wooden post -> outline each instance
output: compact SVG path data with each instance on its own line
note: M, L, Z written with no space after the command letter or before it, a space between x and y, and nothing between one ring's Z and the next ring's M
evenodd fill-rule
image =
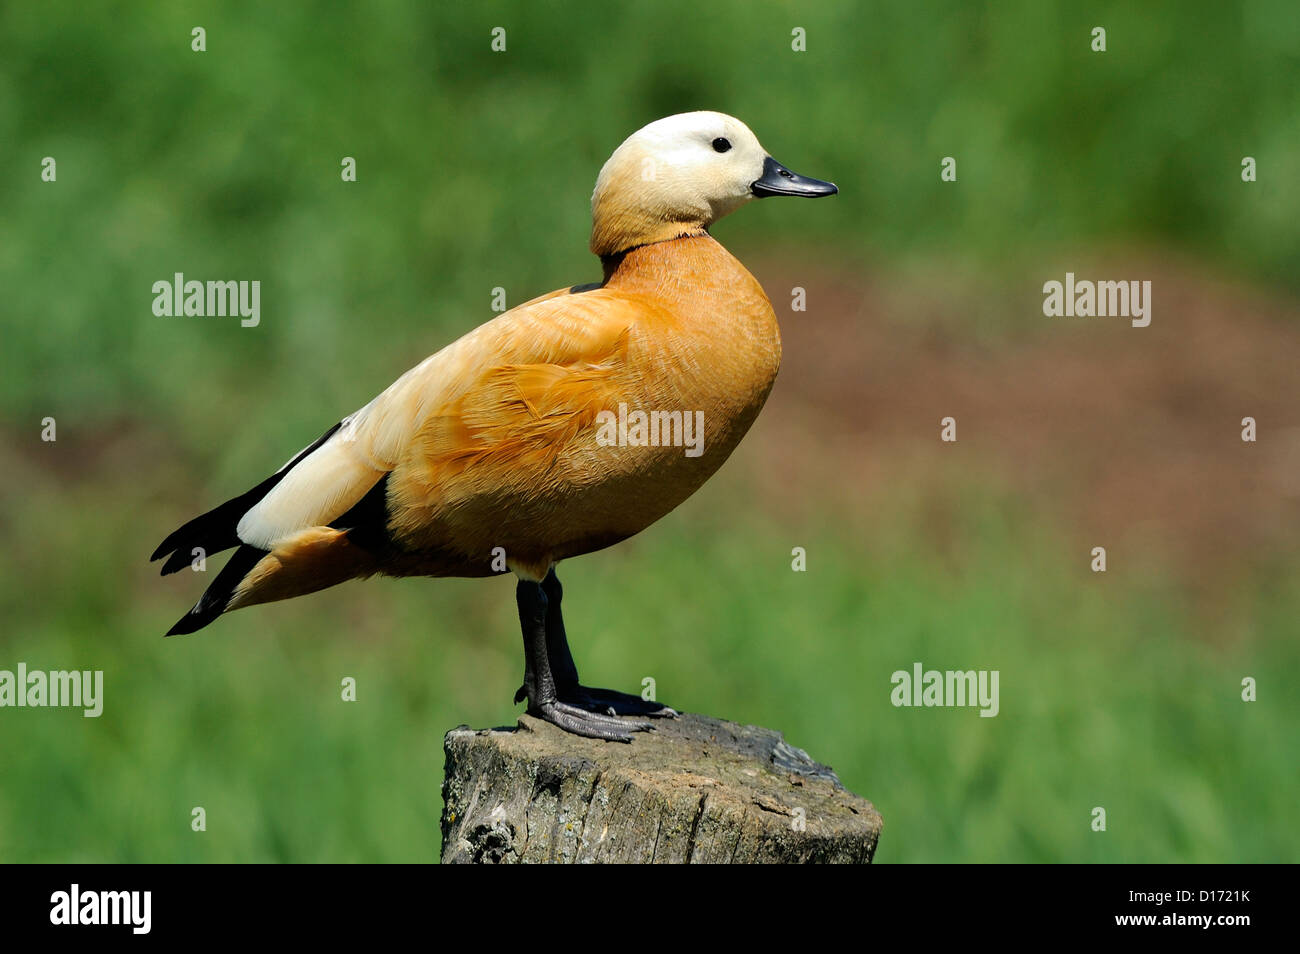
M843 788L833 771L787 743L779 732L690 714L656 722L654 732L638 733L630 745L577 737L529 716L521 716L517 729L473 730L463 725L446 734L442 858L443 863L593 862L712 863L871 862L883 822L873 805Z

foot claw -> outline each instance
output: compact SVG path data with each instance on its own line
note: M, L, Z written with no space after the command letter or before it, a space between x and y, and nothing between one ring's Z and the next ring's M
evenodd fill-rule
M563 701L559 701L555 704L560 710L566 712L574 717L626 731L648 731L653 729L653 724L639 720L631 721L618 718L616 714L606 714L592 711L580 706L573 705Z
M633 741L630 732L650 730L652 726L648 723L625 721L589 712L561 702L550 702L528 709L530 714L574 734L591 738L629 743Z

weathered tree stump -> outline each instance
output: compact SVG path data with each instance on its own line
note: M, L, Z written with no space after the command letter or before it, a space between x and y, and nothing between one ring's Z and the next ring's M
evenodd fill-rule
M637 734L630 745L577 737L531 717L522 715L517 729L473 730L464 725L446 734L442 858L443 863L593 862L634 863L868 863L874 854L883 820L872 804L843 788L833 771L787 743L779 732L686 713L677 719L655 721L656 731Z

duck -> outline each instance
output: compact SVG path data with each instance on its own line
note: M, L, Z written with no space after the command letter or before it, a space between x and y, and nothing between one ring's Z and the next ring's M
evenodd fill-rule
M416 365L361 409L343 418L256 486L186 523L167 536L152 555L165 576L190 565L195 555L235 551L195 604L165 635L193 634L233 610L304 595L367 576L486 577L512 572L524 650L524 678L514 702L527 701L527 713L575 735L624 743L676 710L636 695L582 685L564 629L557 564L625 541L673 511L719 469L751 426L771 391L781 362L781 341L775 312L759 283L709 232L717 221L757 198L834 196L837 185L793 173L769 154L744 122L720 112L696 111L660 118L629 135L600 169L592 196L591 252L601 260L603 280L561 288L501 313Z

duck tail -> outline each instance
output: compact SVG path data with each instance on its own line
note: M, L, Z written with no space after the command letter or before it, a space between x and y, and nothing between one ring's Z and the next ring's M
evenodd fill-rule
M242 517L271 491L290 470L329 439L341 425L336 423L316 441L302 451L275 473L250 490L189 521L167 536L149 558L154 561L168 556L161 570L162 575L172 574L190 565L197 548L205 557L240 545L237 528Z
M208 625L229 608L237 588L259 562L267 555L268 551L248 545L241 545L235 552L192 609L177 621L164 636L170 636L192 633Z

